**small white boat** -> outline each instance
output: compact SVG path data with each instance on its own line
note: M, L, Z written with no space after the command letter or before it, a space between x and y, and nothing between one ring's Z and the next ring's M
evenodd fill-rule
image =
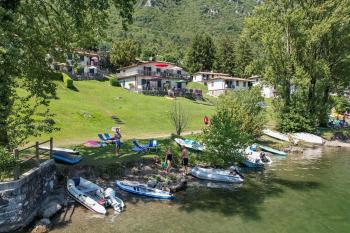
M266 165L272 164L272 161L270 157L261 152L252 151L249 146L245 151L245 159L242 163L246 166L250 168L262 168Z
M139 195L155 198L160 199L174 199L174 196L169 192L153 188L148 187L147 185L136 182L122 181L116 181L116 185L121 189L127 192L128 192Z
M175 138L175 140L179 145L184 146L187 148L200 151L204 151L205 150L205 146L193 140L187 139Z
M111 188L107 188L104 193L105 194L105 198L108 205L112 206L114 210L120 213L121 212L124 210L125 206L124 202L119 198L116 196L115 191Z
M266 135L276 139L288 142L297 143L298 143L298 142L297 138L296 140L292 140L291 136L290 138L287 134L285 134L275 131L268 129L264 129L262 132Z
M207 168L195 167L191 169L190 174L198 178L206 180L223 182L234 183L242 183L244 180L242 176L237 173L233 170L227 170L217 169Z
M79 151L77 151L70 149L62 148L58 148L54 147L52 150L55 152L63 152L71 154L79 154ZM44 150L50 150L50 147L48 146L41 146L40 144L39 149Z
M76 178L68 179L67 184L67 188L68 192L74 199L87 208L97 213L102 214L106 214L104 191L102 188L95 184L85 179L80 177L81 178Z
M308 133L296 133L292 134L292 137L298 140L313 144L318 144L323 145L325 142L326 141L322 138L316 135Z

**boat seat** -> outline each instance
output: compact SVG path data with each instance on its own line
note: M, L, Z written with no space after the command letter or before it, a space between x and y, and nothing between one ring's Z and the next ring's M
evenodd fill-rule
M83 193L87 193L98 190L94 187L92 188L78 189Z

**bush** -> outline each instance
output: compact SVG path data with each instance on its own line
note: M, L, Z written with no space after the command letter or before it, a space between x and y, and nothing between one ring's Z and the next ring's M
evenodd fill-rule
M334 105L334 107L337 113L342 114L349 108L350 108L350 103L349 99L348 99L344 96L335 96L332 98Z
M0 147L0 180L3 177L9 176L7 174L11 173L16 164L16 162L14 158L11 153L8 152L8 150L2 147Z
M117 78L110 78L110 85L113 86L117 87L121 87L121 85Z
M59 81L63 81L63 78L62 73L53 72L51 75L51 79L54 80Z
M64 73L62 73L63 82L64 82L67 88L73 88L74 86L73 80L66 74Z

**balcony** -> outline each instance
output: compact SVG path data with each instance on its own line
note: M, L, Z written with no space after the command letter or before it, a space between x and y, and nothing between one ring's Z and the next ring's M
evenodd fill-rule
M136 75L141 76L149 76L163 78L169 78L180 79L184 79L188 78L188 76L183 74L176 74L178 73L164 71L160 72L143 70L134 70L136 71L128 72L127 72L119 74L120 77L132 76Z

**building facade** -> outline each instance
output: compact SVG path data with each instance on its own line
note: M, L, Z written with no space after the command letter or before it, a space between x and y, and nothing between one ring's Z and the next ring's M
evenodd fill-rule
M150 61L148 62L141 62L137 64L126 67L120 68L117 72L117 77L122 87L127 89L133 91L141 92L145 90L173 89L182 89L186 88L186 84L188 81L188 75L186 71L179 67L171 63L165 62Z
M259 86L261 89L261 95L265 98L275 98L276 94L276 92L275 88L269 85L264 84L259 76L256 75L249 78L253 86Z
M218 96L228 91L238 90L243 89L248 89L252 86L252 82L250 81L251 80L234 77L232 77L228 74L221 73L207 72L198 72L193 75L193 82L197 82L202 83L208 87L208 94L212 96Z

